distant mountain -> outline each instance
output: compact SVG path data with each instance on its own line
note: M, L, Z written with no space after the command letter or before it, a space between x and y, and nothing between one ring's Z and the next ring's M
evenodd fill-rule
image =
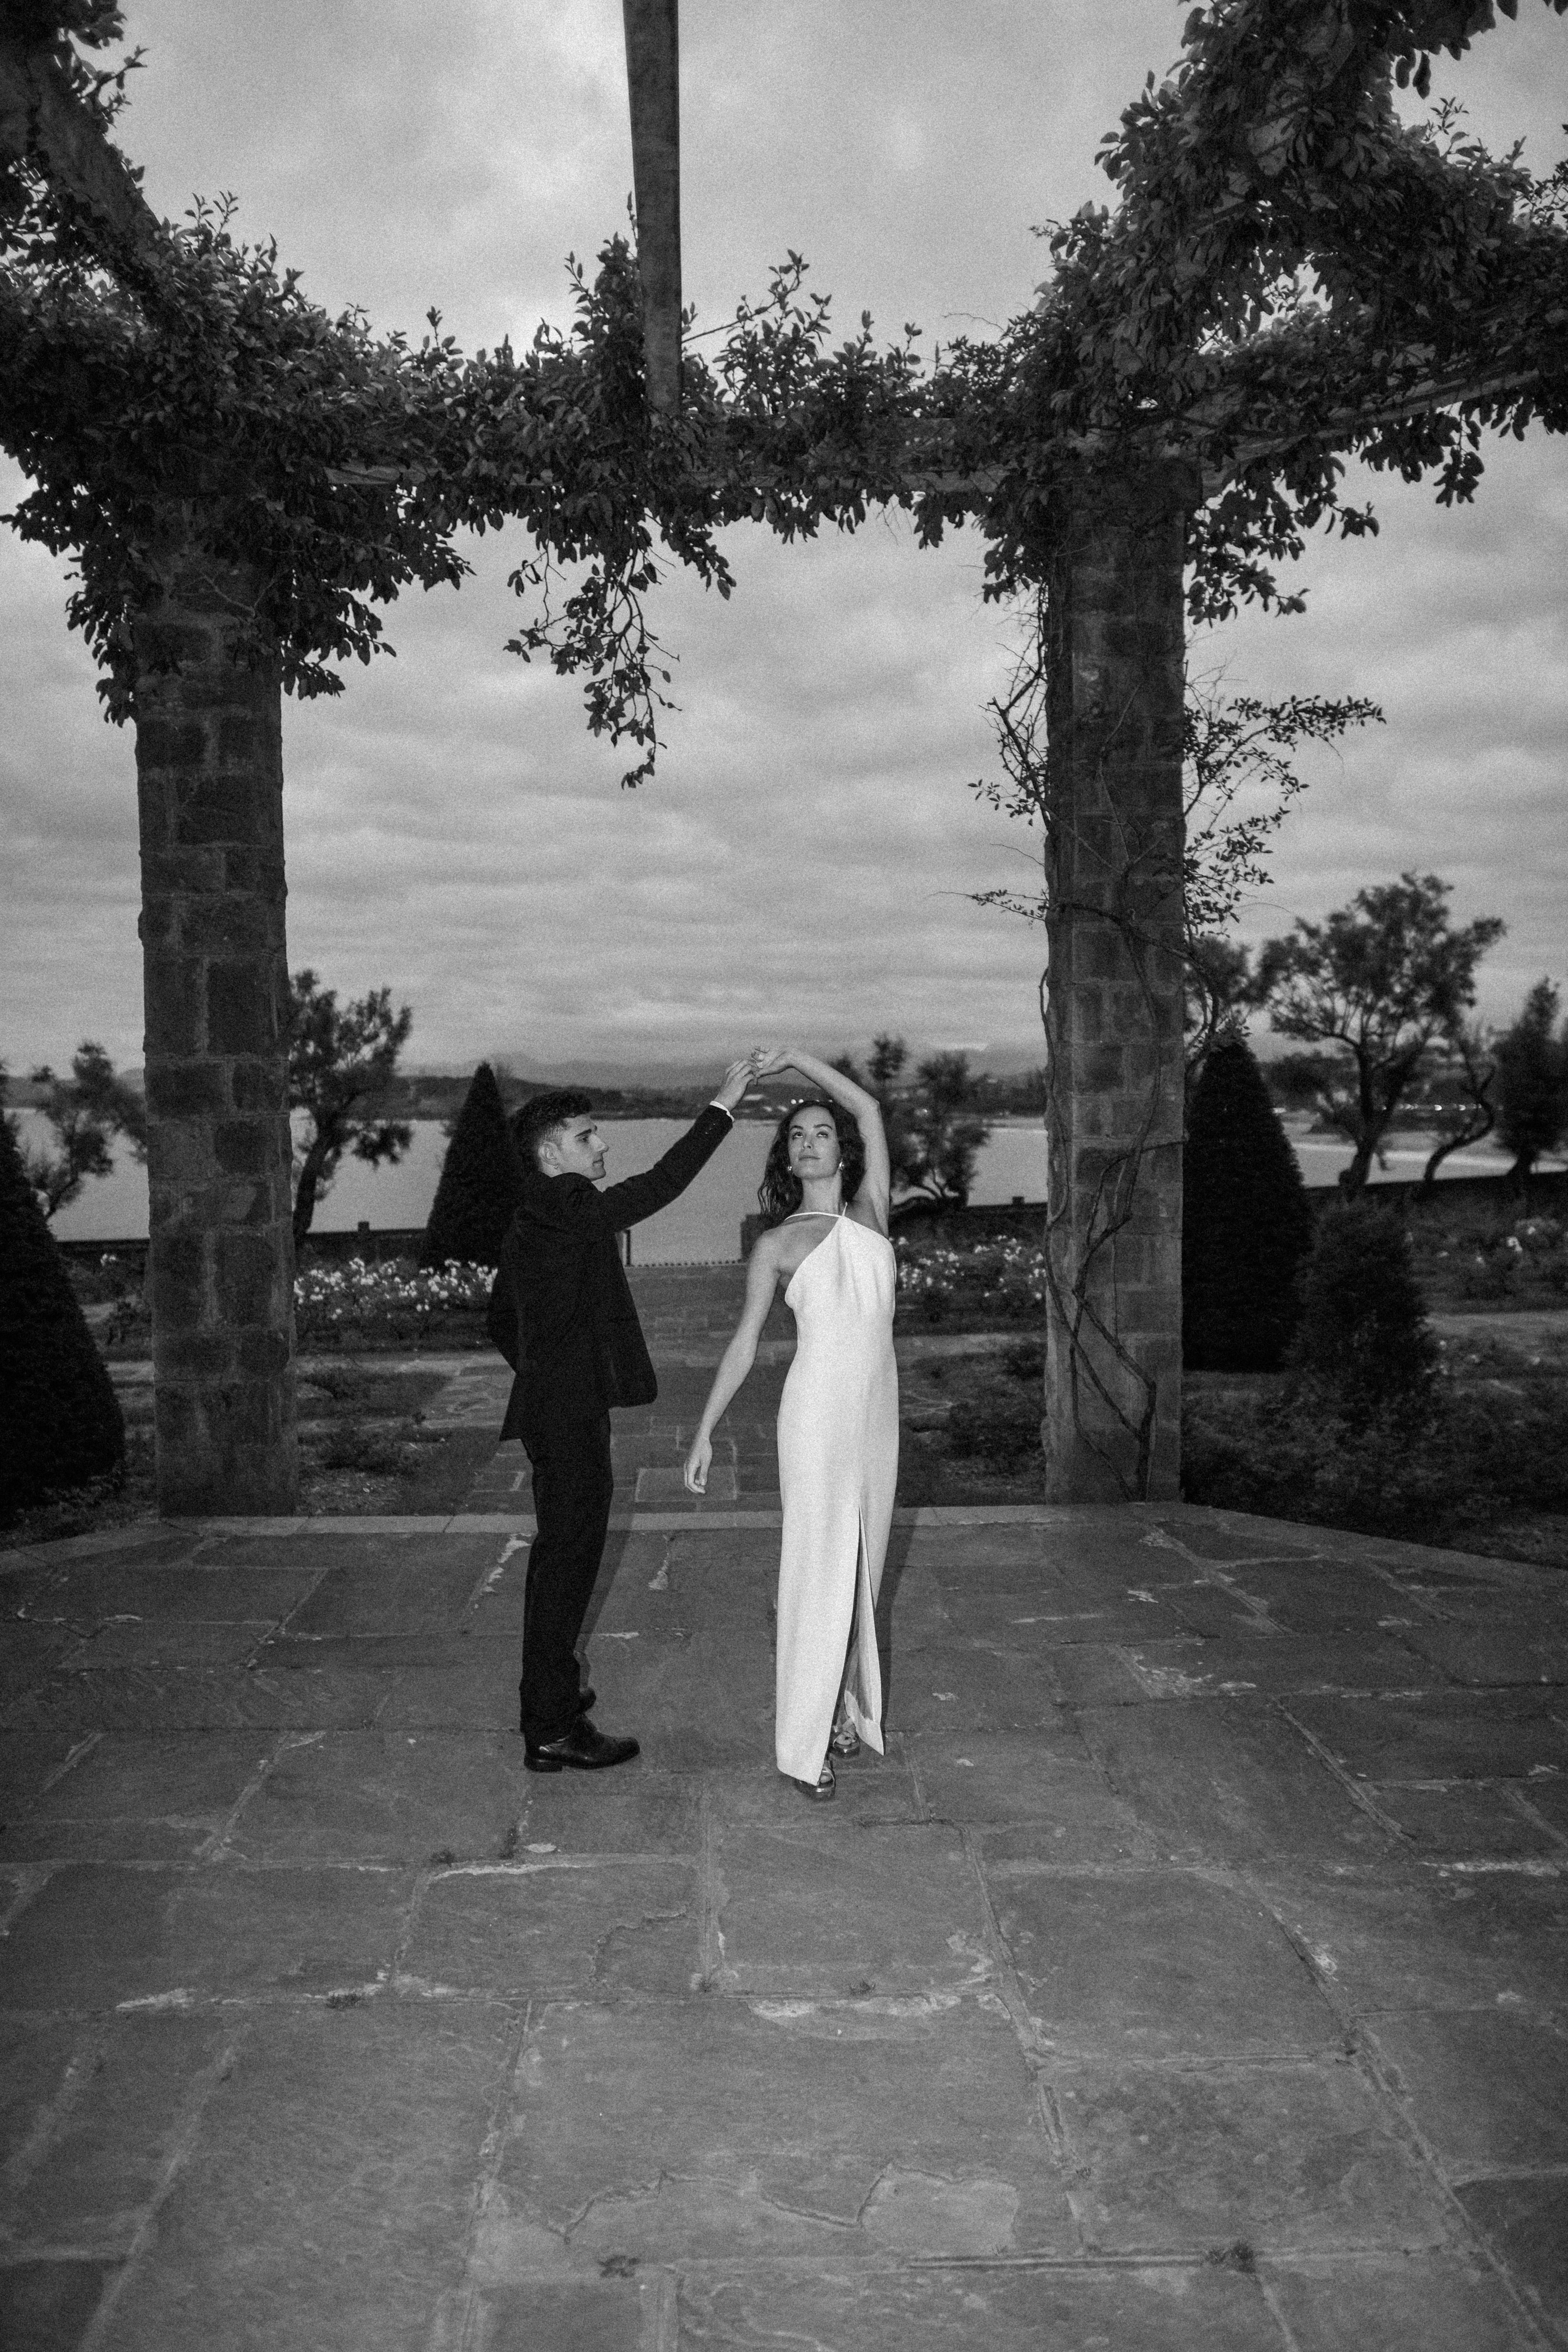
M562 1087L572 1085L675 1092L717 1083L725 1065L723 1056L677 1061L597 1060L587 1057L574 1062L541 1063L524 1055L501 1052L488 1056L497 1067L503 1064L512 1078L539 1086ZM978 1072L1008 1076L1037 1067L1045 1061L1043 1043L1039 1045L971 1052L971 1065ZM910 1045L909 1070L934 1048ZM420 1074L432 1076L451 1074L431 1067ZM849 1048L863 1061L865 1046ZM830 1050L834 1054L846 1049L835 1044Z

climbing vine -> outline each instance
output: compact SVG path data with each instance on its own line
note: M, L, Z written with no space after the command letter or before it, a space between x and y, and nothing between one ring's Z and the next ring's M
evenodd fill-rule
M1051 273L1038 302L990 343L959 341L923 359L913 333L879 348L868 320L841 343L795 254L716 341L688 340L680 412L651 415L645 400L636 255L612 238L591 273L572 264L573 324L466 356L432 320L417 343L313 305L273 247L242 244L228 205L207 206L131 254L26 160L0 186L0 435L33 483L11 521L78 564L71 615L98 655L110 716L129 715L133 674L130 623L154 591L147 553L159 499L197 497L216 538L254 562L265 585L258 616L296 694L340 691L339 664L389 650L380 613L404 589L460 581L459 535L521 522L533 544L511 574L522 614L510 649L581 680L590 728L641 754L628 782L649 772L668 675L647 604L668 562L727 596L734 583L716 533L748 516L787 539L857 526L875 505L910 507L926 542L971 515L986 536L986 593L1004 597L1038 587L1064 472L1138 450L1194 456L1203 488L1190 531L1192 614L1214 619L1249 600L1291 607L1277 572L1319 523L1363 532L1374 520L1340 496L1344 456L1436 481L1440 499L1474 493L1484 431L1568 427L1568 301L1563 175L1532 181L1519 157L1489 158L1448 110L1412 128L1394 110L1395 79L1423 86L1432 47L1461 49L1490 13L1458 0L1218 0L1191 15L1176 71L1131 102L1100 155L1118 198L1049 231ZM122 37L119 12L97 0L5 0L5 20L33 39L53 37L78 97L106 131L116 127L130 65L99 72L83 58Z

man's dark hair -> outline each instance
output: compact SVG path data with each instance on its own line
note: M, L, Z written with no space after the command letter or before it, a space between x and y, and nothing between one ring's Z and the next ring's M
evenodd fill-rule
M540 1146L552 1132L572 1119L593 1111L591 1097L579 1089L561 1089L537 1094L523 1104L510 1120L510 1132L519 1155L537 1168Z

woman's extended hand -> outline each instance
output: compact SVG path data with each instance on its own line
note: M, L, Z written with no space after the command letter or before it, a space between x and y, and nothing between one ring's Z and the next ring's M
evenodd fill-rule
M699 1496L704 1495L712 1457L712 1446L710 1438L699 1437L690 1449L684 1466L684 1483L688 1490Z
M757 1049L759 1057L755 1066L757 1077L771 1076L795 1066L795 1051L788 1047Z

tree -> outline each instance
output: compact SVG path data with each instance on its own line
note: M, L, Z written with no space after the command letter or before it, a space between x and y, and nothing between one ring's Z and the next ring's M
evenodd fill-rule
M990 1137L990 1123L973 1114L974 1083L966 1052L943 1052L930 1056L917 1066L918 1087L907 1109L908 1144L904 1154L906 1180L910 1189L942 1205L965 1206L973 1186L977 1153Z
M867 1067L863 1072L849 1054L839 1055L833 1065L876 1097L880 1110L889 1153L892 1190L897 1192L913 1188L918 1181L914 1171L921 1151L912 1129L909 1089L900 1084L909 1058L906 1040L883 1032L874 1037Z
M1447 903L1451 888L1437 877L1405 872L1397 883L1364 888L1320 925L1299 919L1292 936L1266 942L1258 965L1258 993L1269 1006L1271 1026L1279 1034L1310 1044L1340 1048L1340 1075L1320 1090L1316 1106L1322 1119L1352 1140L1354 1157L1340 1181L1350 1194L1362 1191L1391 1121L1435 1041L1454 1036L1475 997L1475 967L1506 928L1499 919L1482 918L1457 930L1450 925Z
M420 1265L437 1268L452 1261L492 1266L499 1265L501 1242L516 1211L519 1187L515 1158L496 1076L489 1063L479 1064L449 1135L448 1145L419 1255Z
M34 1144L20 1145L23 1163L47 1221L79 1196L88 1179L110 1175L113 1166L112 1140L116 1135L125 1135L138 1161L146 1159L146 1116L144 1097L118 1076L103 1046L84 1040L72 1059L72 1076L59 1080L47 1064L32 1071L32 1079L48 1087L40 1109L57 1139L53 1149Z
M1216 1042L1206 1057L1190 1100L1184 1158L1183 1257L1183 1360L1190 1369L1269 1371L1277 1370L1298 1322L1297 1272L1312 1245L1313 1221L1299 1166L1250 1050L1239 1037Z
M288 1057L289 1108L305 1112L309 1124L298 1166L292 1220L296 1249L308 1235L318 1202L330 1187L346 1150L366 1164L395 1163L412 1140L412 1127L378 1113L412 1026L412 1012L406 1005L393 1013L389 988L384 987L340 1008L335 992L321 987L313 970L303 969L292 977Z
M0 1118L0 1521L56 1492L118 1473L123 1462L124 1422L106 1368L92 1339L8 1122Z
M1438 1351L1413 1268L1409 1233L1399 1217L1367 1198L1337 1202L1321 1217L1311 1263L1304 1280L1301 1317L1288 1362L1292 1394L1309 1410L1340 1425L1352 1444L1376 1431L1418 1428L1430 1419L1436 1399Z
M1514 1155L1513 1175L1527 1180L1535 1160L1554 1149L1568 1128L1568 1025L1561 1034L1553 1034L1560 1003L1559 990L1545 977L1531 989L1518 1020L1497 1042L1498 1127L1501 1141Z
M1298 1110L1314 1108L1324 1087L1332 1084L1337 1074L1338 1057L1330 1054L1283 1054L1268 1062L1265 1076L1272 1097L1285 1107Z
M1429 1113L1429 1125L1440 1139L1426 1160L1421 1180L1424 1188L1434 1185L1441 1164L1453 1152L1485 1139L1492 1131L1498 1113L1493 1091L1499 1066L1480 1023L1460 1021L1447 1036L1448 1055L1442 1075L1446 1093Z

